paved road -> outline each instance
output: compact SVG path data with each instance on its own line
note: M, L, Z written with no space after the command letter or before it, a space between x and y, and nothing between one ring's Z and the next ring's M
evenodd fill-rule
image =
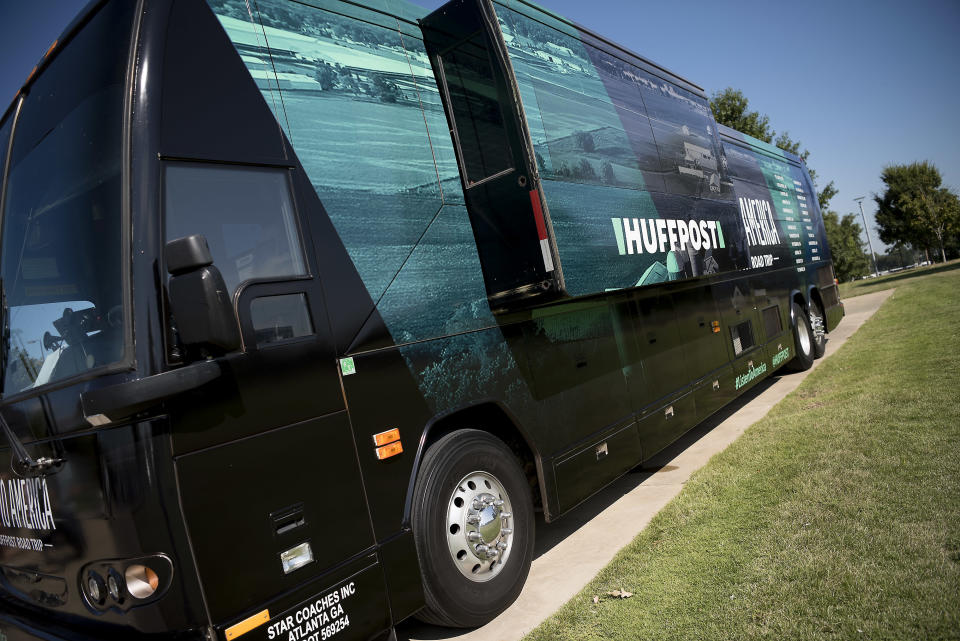
M528 580L518 600L495 620L478 629L465 631L428 626L415 621L402 624L397 631L399 641L421 641L445 639L460 641L512 641L520 639L570 599L649 523L653 516L678 494L693 472L701 467L715 454L724 449L789 393L796 389L809 372L769 378L640 468L635 470L556 523L538 524L535 557ZM894 291L887 290L848 299L845 303L846 316L829 338L825 358L829 358L879 307Z

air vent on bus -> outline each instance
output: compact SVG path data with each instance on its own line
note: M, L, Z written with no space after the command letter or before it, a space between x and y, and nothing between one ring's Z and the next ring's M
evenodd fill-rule
M304 515L304 505L300 503L295 505L273 513L270 515L274 525L276 535L282 535L287 533L302 526L306 523Z
M735 355L738 356L745 351L749 349L755 344L753 336L751 321L748 320L731 327L731 334Z

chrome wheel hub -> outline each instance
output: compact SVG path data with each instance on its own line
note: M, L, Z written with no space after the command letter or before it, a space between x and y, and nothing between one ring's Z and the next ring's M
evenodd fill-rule
M823 339L825 334L823 317L820 316L813 313L810 313L809 317L812 330L816 341L819 342Z
M446 529L448 548L454 563L461 573L472 581L481 582L489 580L498 574L509 556L514 535L511 527L512 509L509 497L497 478L485 472L472 472L464 477L457 485L448 501Z

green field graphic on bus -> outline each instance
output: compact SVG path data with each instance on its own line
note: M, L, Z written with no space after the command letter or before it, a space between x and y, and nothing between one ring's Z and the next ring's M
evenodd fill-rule
M370 294L398 343L490 326L494 322L488 306L458 170L437 86L421 39L412 27L398 28L398 22L377 12L334 0L318 3L321 8L273 0L261 0L252 14L242 0L210 0L211 5L269 104L279 105L276 114ZM395 15L415 15L417 6L391 0L388 7Z
M438 412L459 405L465 392L510 400L512 411L533 421L546 409L539 401L553 396L539 379L532 351L498 328L486 297L481 266L438 90L423 43L413 29L362 8L331 0L318 7L264 0L253 15L240 0L211 0L211 4L285 131L383 319L430 405ZM537 20L499 4L495 8L516 76L569 293L574 295L649 285L785 261L790 209L800 209L796 195L774 203L773 192L794 184L790 164L761 146L736 158L745 168L731 175L705 100L584 42L584 36L563 23ZM595 329L603 344L615 344L616 325L603 305L592 311L577 311L539 321L535 333L547 342L541 353L557 354L567 342L556 321ZM611 385L623 385L620 359L611 357L604 369ZM445 335L442 341L418 342Z
M526 4L493 4L516 78L568 294L579 295L741 269L799 264L818 258L820 240L802 186L803 175L774 146L759 144L756 151L733 152L752 165L752 182L731 173L705 99L589 43L589 37ZM288 136L379 310L405 340L416 340L442 332L475 329L492 324L478 280L469 216L461 206L464 201L457 163L430 63L417 30L370 10L333 0L311 6L263 0L252 14L241 0L211 0L211 5ZM667 232L668 243L657 242L656 251L625 251L626 226L611 225L611 219L650 221ZM409 314L404 302L413 292L430 292L452 312L446 318L428 319ZM703 242L700 221L713 221L726 242ZM456 291L434 275L440 270L461 272ZM672 240L660 219L686 230ZM390 1L391 8L416 13L414 6Z

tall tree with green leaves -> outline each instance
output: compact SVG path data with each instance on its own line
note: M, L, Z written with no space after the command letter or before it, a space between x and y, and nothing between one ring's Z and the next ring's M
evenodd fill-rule
M768 116L749 109L749 101L741 91L728 87L713 94L710 100L710 105L717 122L764 141L801 157L806 163L810 152L802 147L802 143L798 140L794 141L786 130L778 135L772 128ZM838 193L832 180L823 189L816 192L821 210L825 209L830 199ZM816 186L816 172L808 166L810 176Z
M924 248L937 247L940 251L941 260L946 261L945 244L960 232L960 199L950 190L942 186L942 177L935 165L927 160L904 165L890 164L882 170L881 177L886 186L885 193L873 196L878 208L876 215L881 241L890 244L901 242Z
M847 214L841 218L836 212L827 210L822 213L828 242L832 256L836 276L838 280L845 282L862 276L870 271L869 257L862 247L861 236L862 228L857 222L856 214Z
M818 202L820 209L823 211L827 210L830 200L840 192L835 186L833 181L829 181L823 189L817 192ZM813 171L810 171L812 177Z
M818 198L828 243L834 264L835 276L841 281L846 282L863 276L871 270L869 254L865 251L861 237L862 229L855 214L849 213L841 217L838 213L829 208L830 201L838 192L832 181L818 194Z
M714 93L710 100L710 105L717 122L769 143L773 141L774 132L769 128L769 117L748 109L748 100L741 91L730 87Z

